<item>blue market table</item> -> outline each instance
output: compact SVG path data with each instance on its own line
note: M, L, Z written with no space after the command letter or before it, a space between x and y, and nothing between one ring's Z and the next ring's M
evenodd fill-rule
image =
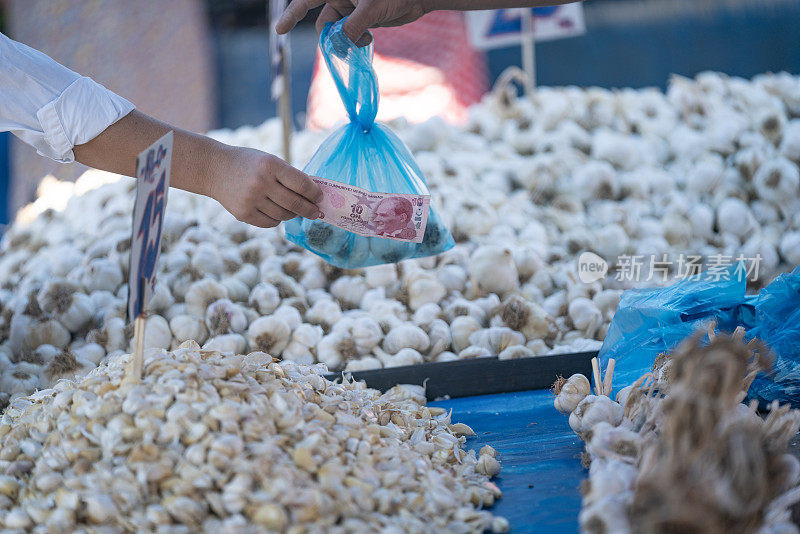
M579 459L583 449L581 441L569 428L567 417L557 412L553 406L553 395L548 389L522 392L466 397L429 403L453 411L452 420L471 426L478 436L468 438L466 446L477 451L484 445L492 445L500 454L502 471L494 481L503 493L503 497L489 510L508 519L513 533L561 533L578 532L578 515L581 503L579 487L581 480L588 476Z

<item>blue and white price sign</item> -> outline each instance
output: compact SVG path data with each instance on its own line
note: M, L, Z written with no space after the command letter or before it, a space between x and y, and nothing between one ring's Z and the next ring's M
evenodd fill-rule
M581 2L566 5L532 8L518 8L467 12L467 23L471 40L475 48L488 49L518 45L522 42L524 30L523 17L532 17L532 28L535 41L544 41L580 35L586 32Z
M173 141L173 131L170 131L138 156L136 168L137 185L133 217L132 245L129 270L128 318L131 322L143 314L147 302L154 289L156 278L161 236L170 180L171 160Z

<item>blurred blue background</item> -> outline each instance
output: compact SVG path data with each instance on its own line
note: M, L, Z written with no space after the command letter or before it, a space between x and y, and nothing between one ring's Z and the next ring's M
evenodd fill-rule
M275 104L269 99L270 71L266 0L173 0L167 11L159 0L99 0L89 3L77 0L0 0L0 31L49 54L66 65L93 78L134 101L140 109L182 127L195 131L260 123L275 115ZM706 69L747 77L767 71L800 72L800 2L796 0L585 0L584 10L587 32L583 36L541 43L536 46L538 84L618 87L666 86L671 73L691 76ZM78 164L60 165L41 158L7 134L0 134L0 223L6 222L15 209L32 199L36 184L48 172L62 179L73 179L86 169ZM292 49L292 105L296 125L304 125L306 100L311 79L316 43L313 12L290 36ZM154 21L149 33L172 59L160 82L169 86L136 86L130 79L152 82L153 54L139 48L127 22L133 17ZM509 65L521 64L519 47L491 50L486 57L492 81Z

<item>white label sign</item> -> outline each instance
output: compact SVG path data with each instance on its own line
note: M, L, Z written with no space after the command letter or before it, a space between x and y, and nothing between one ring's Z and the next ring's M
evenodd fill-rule
M467 24L473 45L480 49L488 49L519 45L522 40L523 27L522 16L533 16L532 25L535 41L544 41L580 35L585 33L585 25L583 13L583 7L581 3L575 3L566 5L523 9L518 8L483 11L473 11L467 13Z
M137 184L133 220L129 274L128 318L133 321L144 312L146 304L154 289L156 278L162 228L170 180L171 158L174 132L170 131L138 156L136 170Z

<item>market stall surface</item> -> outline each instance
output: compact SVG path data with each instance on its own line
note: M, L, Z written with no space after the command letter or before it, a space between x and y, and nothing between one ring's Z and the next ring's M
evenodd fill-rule
M502 472L494 481L503 492L503 496L492 509L493 513L508 518L513 533L562 533L579 531L577 518L581 507L580 482L588 475L580 463L582 443L569 427L567 417L557 412L553 406L553 395L548 389L524 392L467 397L435 402L429 404L453 410L452 421L464 423L472 427L478 436L469 438L466 447L477 450L488 443L500 453Z

